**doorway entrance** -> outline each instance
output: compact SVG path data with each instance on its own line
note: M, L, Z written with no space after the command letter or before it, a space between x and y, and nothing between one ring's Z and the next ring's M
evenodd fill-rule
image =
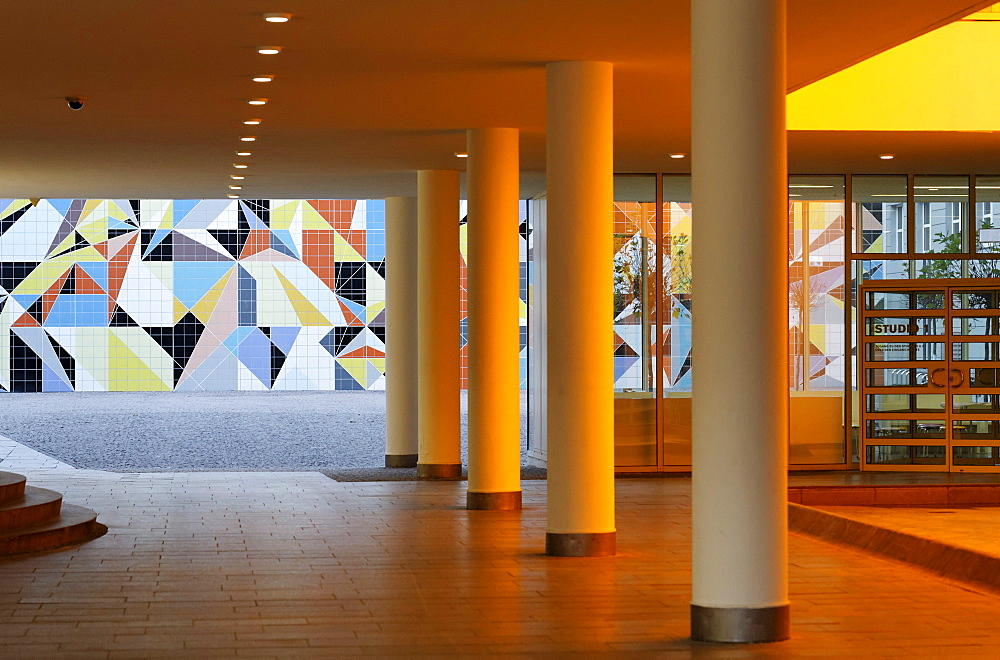
M862 445L860 455L862 470L952 471L957 472L1000 472L1000 285L979 280L949 280L936 285L925 281L904 280L867 284L860 287L859 360Z

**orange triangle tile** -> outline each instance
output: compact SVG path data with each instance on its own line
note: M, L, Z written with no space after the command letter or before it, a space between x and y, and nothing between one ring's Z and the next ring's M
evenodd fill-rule
M24 313L11 325L14 327L41 327L39 323L28 313Z

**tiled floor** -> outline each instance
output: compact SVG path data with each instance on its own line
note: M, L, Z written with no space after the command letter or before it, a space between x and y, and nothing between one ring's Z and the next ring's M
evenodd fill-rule
M1000 527L1000 507L949 507L945 506L927 507L869 507L847 506L824 506L820 509L877 526L945 543L995 557L1000 557L1000 540L996 532Z
M680 479L617 479L619 554L611 559L572 559L543 557L545 482L524 482L526 509L520 513L470 512L463 509L465 485L458 482L339 483L315 473L226 473L116 474L84 470L24 469L33 484L64 491L67 501L97 509L110 534L83 546L42 555L0 561L0 657L303 657L585 653L660 654L680 657L925 656L995 657L1000 654L1000 598L952 585L911 568L793 535L789 548L794 639L783 643L750 647L708 646L687 640L690 587L689 538L689 481Z

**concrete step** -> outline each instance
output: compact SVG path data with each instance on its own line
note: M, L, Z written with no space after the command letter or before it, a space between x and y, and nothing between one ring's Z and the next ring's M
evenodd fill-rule
M61 507L61 513L53 519L33 525L9 530L0 530L0 556L4 556L48 550L95 539L107 532L107 527L95 520L97 515L94 511L79 506L66 504Z
M788 488L789 502L809 506L893 506L906 505L917 506L1000 505L1000 484L994 483L951 484L876 484L797 486Z
M62 494L51 490L27 486L21 498L10 500L0 505L0 532L42 523L59 516L62 502Z
M0 471L0 504L21 498L24 493L26 478L22 475L10 472Z

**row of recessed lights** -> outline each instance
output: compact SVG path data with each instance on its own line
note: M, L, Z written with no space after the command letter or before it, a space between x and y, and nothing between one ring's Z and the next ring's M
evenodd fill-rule
M236 199L240 197L239 191L243 189L242 182L245 178L245 174L241 173L229 176L235 182L229 186L229 198ZM290 19L292 14L282 13L263 13L263 19L268 23L287 23ZM263 55L276 55L282 51L282 46L261 46L256 48L257 53ZM274 81L274 75L256 75L251 77L251 81L257 83L266 83ZM261 97L246 99L249 105L257 107L266 105L269 98ZM257 135L240 135L240 142L250 143L257 141ZM242 123L247 126L256 126L261 124L261 118L249 118ZM244 148L236 152L237 157L249 157L254 153ZM249 166L246 162L235 162L232 167L241 170L246 170Z

